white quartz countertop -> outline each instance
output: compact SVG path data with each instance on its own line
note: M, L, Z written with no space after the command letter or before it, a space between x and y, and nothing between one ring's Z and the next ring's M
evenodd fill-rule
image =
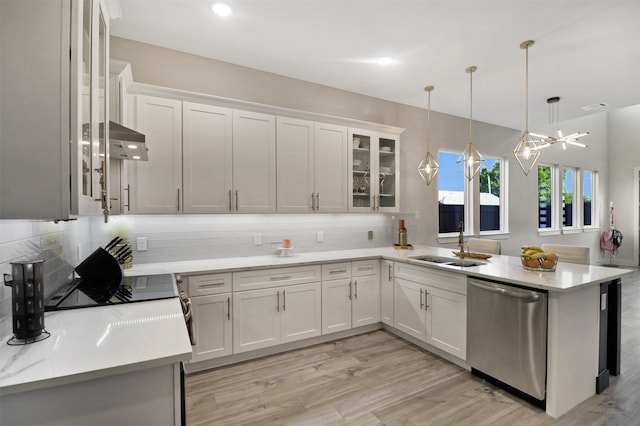
M119 374L189 360L192 353L181 306L178 298L51 312L45 313L45 329L51 333L50 338L30 344L19 346L8 346L9 336L0 342L0 396Z
M125 271L129 275L139 275L163 273L195 274L202 273L228 272L237 270L273 268L315 263L320 263L379 258L410 263L459 273L479 278L498 280L503 282L551 291L564 292L584 286L610 281L633 273L632 270L591 265L572 264L559 262L554 272L531 271L523 269L519 257L499 255L493 255L490 259L477 261L483 263L481 266L463 267L415 260L411 258L424 255L445 257L454 260L458 259L450 249L424 246L417 246L412 250L403 250L387 247L303 253L294 253L288 256L279 256L275 255L225 258L157 263L135 265L132 269Z

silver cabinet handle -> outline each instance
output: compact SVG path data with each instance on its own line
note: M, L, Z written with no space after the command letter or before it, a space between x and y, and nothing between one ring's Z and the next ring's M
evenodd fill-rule
M424 295L424 302L425 310L426 312L429 308L428 301L428 294L429 294L427 290L425 288Z
M281 292L277 291L277 302L276 304L277 312L280 312L280 293Z
M337 270L333 270L329 271L329 275L330 274L347 273L346 269L335 269Z
M127 211L130 211L130 184L127 184L127 187L123 189L126 191L127 191L127 203L124 207L126 206L127 207Z
M359 266L358 269L360 271L366 271L371 270L373 269L373 265L368 265L364 266Z
M232 211L232 190L230 189L228 193L229 203L229 211Z
M206 288L218 286L224 285L224 282L222 281L220 282L216 282L199 284L198 287L199 288Z
M311 207L312 211L315 211L315 193L312 192L311 197Z
M183 283L183 280L181 274L177 274L175 275L176 283L179 285Z
M348 295L349 300L352 300L352 283L350 280L349 287L349 297Z
M389 262L388 269L388 278L389 276L388 280L391 281L392 279L392 266L394 266L390 263Z
M423 303L423 294L424 290L422 289L420 289L420 310L422 310L424 306Z
M178 188L177 191L177 211L180 212L180 188Z
M282 307L283 312L286 311L286 297L285 290L283 290L282 294L283 298Z
M227 319L229 320L231 319L230 314L230 297L228 297L227 300Z
M235 193L235 210L238 211L238 204L239 206L238 197L238 190L236 190Z
M316 193L316 211L319 211L320 206L319 205L319 193Z
M286 280L291 278L291 276L289 275L286 275L282 276L274 276L270 277L271 282L272 281L281 280Z
M358 284L357 279L354 283L355 291L354 296L357 301L358 295Z
M516 289L508 289L501 287L495 287L476 281L471 280L469 282L471 285L484 290L524 300L534 302L540 300L540 295L536 294L521 292Z

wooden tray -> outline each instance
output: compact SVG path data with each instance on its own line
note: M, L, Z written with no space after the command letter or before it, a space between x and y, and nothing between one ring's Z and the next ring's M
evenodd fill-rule
M468 252L464 252L464 257L468 258L483 259L488 259L492 257L492 255L480 253ZM462 257L459 251L453 251L453 254L459 257Z

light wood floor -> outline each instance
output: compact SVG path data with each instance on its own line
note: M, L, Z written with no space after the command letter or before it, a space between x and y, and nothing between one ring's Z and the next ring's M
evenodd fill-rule
M640 425L640 273L623 282L622 353L622 374L612 378L610 387L602 394L594 396L556 421L541 410L473 376L468 372L382 330L354 337L190 375L186 380L187 420L189 426L208 425L490 425Z

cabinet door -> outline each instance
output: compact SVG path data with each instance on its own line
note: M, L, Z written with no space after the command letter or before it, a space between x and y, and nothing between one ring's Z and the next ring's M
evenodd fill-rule
M260 213L276 211L276 154L275 131L275 117L271 115L234 110L233 115L233 175L234 191L232 195L234 207L238 212Z
M425 287L419 284L399 278L395 278L394 307L394 327L399 330L422 340L425 340L426 330L426 322L423 296Z
M191 362L196 362L232 354L231 293L217 295L194 297L191 298L192 304L194 325L195 339L196 344L193 348L193 354Z
M426 319L426 341L434 346L454 355L462 359L466 359L466 331L467 325L466 321L467 315L466 296L461 294L451 292L437 288L427 287L426 306L426 310L427 314Z
M283 287L280 288L281 315L281 343L285 343L317 336L321 335L321 282L305 284Z
M314 153L314 177L316 197L316 210L322 212L348 212L348 201L350 190L348 175L348 160L347 129L344 127L315 122L314 132L315 136Z
M352 327L357 327L378 322L380 319L380 282L379 275L374 275L353 277L352 318Z
M351 329L351 310L352 288L350 279L341 279L322 282L322 334L326 334L339 331Z
M312 198L314 191L314 122L283 117L277 117L277 212L308 212L313 210L314 202Z
M180 212L182 208L181 198L182 176L182 108L181 101L139 95L136 100L136 129L146 135L146 142L149 152L149 161L144 162L138 161L130 162L131 199L135 202L131 209L136 213L163 213L168 214Z
M184 213L219 213L231 211L232 205L232 131L232 109L183 102L183 127L182 131L183 153Z
M349 166L350 170L348 191L350 195L349 200L349 211L362 211L366 212L373 211L375 192L375 185L372 186L371 177L376 171L371 169L374 165L373 162L375 158L372 153L375 148L376 141L373 134L355 130L349 130Z
M399 208L399 141L398 136L382 134L377 137L377 148L374 154L376 156L377 170L376 188L377 198L375 205L376 211L393 212L397 212Z
M267 289L265 290L257 290L234 293L233 298L233 353L239 353L272 346L280 343L280 302L277 298L277 289Z
M393 266L393 262L384 259L381 264L380 274L381 278L380 281L380 297L381 301L380 305L381 313L381 322L390 326L394 326L394 289Z

